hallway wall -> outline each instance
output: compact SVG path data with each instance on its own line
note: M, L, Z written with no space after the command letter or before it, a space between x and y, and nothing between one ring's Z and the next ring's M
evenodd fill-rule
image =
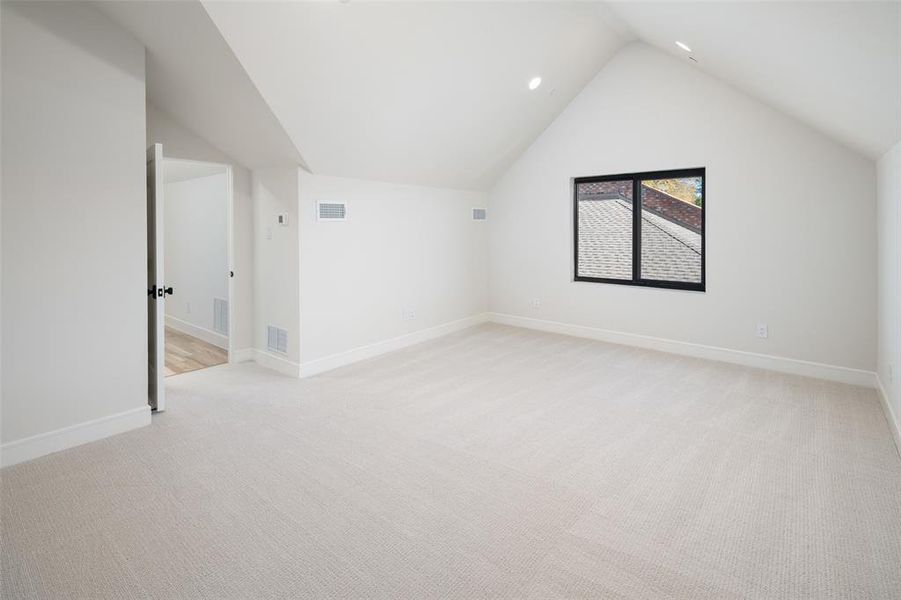
M165 215L164 238L165 267L165 285L174 287L174 294L166 299L166 324L222 348L228 348L228 333L217 330L214 302L217 298L228 302L227 177L224 173L165 183L164 191Z

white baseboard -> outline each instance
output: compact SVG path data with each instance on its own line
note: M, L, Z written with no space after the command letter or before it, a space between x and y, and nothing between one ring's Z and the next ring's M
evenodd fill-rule
M255 361L256 349L252 348L245 348L241 349L237 349L231 352L229 356L229 363L235 363L250 362Z
M149 405L116 414L110 415L45 433L6 443L0 446L0 465L6 467L90 442L148 425L151 421L151 413Z
M270 352L254 348L235 349L231 354L229 362L232 363L254 362L262 366L293 377L299 377L300 369L299 364L284 357L274 354Z
M216 332L193 324L169 315L165 315L165 321L167 326L186 334L197 338L223 349L228 350L228 337Z
M300 364L300 377L307 377L311 376L356 362L367 359L462 330L487 321L487 315L483 313L400 336L306 362Z
M723 348L648 336L500 313L489 313L489 320L496 323L598 340L618 344L633 346L682 355L713 360L849 384L876 388L876 373L869 371L788 358Z
M886 391L882 383L881 379L877 374L877 390L882 406L884 412L895 443L896 449L901 457L901 422L893 410Z
M300 365L282 356L277 355L270 352L258 349L253 349L254 355L253 360L261 366L295 378L300 377Z

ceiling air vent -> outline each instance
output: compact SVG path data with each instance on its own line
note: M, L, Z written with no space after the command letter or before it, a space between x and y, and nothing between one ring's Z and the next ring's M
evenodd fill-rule
M342 202L319 202L317 205L318 213L317 211L319 221L346 221L347 210L346 203Z
M483 221L487 220L487 208L472 208L472 219L476 221Z

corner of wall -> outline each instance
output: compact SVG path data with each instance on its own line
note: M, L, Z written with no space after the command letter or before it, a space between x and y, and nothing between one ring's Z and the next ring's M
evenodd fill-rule
M287 332L288 349L284 356L275 355L281 360L294 364L299 364L300 348L300 295L300 266L299 262L300 242L300 228L298 208L300 173L298 165L289 166L261 167L252 171L254 289L253 296L254 328L253 347L260 352L267 353L267 329L270 325L283 329ZM280 224L278 217L281 213L287 216L286 222Z
M878 332L877 347L880 395L893 432L897 437L901 428L901 388L897 380L901 375L901 288L901 140L881 157L877 164L877 189L878 257L877 300Z
M897 413L892 407L892 403L884 386L881 377L877 374L877 391L886 420L900 458L901 458L901 413Z

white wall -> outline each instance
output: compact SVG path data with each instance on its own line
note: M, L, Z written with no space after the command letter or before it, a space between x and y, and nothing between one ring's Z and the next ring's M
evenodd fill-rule
M300 327L299 290L299 251L297 210L298 202L298 167L284 167L261 168L253 170L254 228L254 302L255 348L264 352L267 347L267 326L272 325L286 330L288 334L288 354L278 357L298 364L300 355L299 336ZM288 213L288 226L281 226L276 223L278 213Z
M487 205L484 193L401 185L310 174L302 170L300 181L301 358L304 363L483 313L487 307L487 223L473 221L470 208ZM315 208L320 201L347 201L348 219L344 222L318 222ZM414 310L417 318L403 321L401 313L406 309Z
M875 172L873 163L695 69L638 42L623 48L503 177L491 192L490 307L495 312L874 371L876 363L876 313ZM701 293L572 282L571 177L698 166L707 166L707 293ZM769 340L755 338L755 324L769 323ZM540 298L541 309L530 309L530 298Z
M878 206L879 274L878 313L879 330L878 341L878 374L893 415L896 433L901 434L901 348L901 141L879 161L877 168L878 186Z
M166 183L164 187L165 219L164 233L165 243L165 283L174 288L174 294L166 299L167 324L192 335L202 334L201 338L227 349L227 335L215 330L214 317L214 298L228 301L227 221L227 177L224 173Z
M3 463L9 463L75 443L116 430L149 423L147 400L146 216L144 102L144 48L91 7L80 3L2 3L2 229L2 372L2 419ZM66 440L45 438L29 446L23 439L99 419L106 419L100 429L68 430Z
M148 104L147 109L147 144L162 143L164 157L231 164L233 176L232 187L234 197L233 218L233 252L231 269L236 273L233 279L234 292L231 329L234 349L251 349L254 344L254 278L253 274L254 252L254 208L252 196L251 171L176 121L170 116Z

